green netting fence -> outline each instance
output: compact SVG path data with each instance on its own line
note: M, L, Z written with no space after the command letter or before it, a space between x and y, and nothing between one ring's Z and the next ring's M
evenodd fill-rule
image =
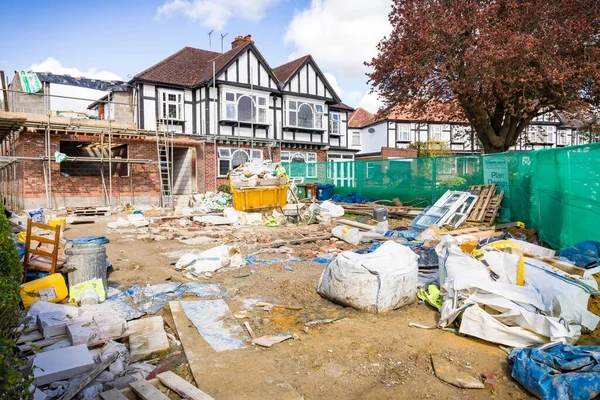
M373 200L398 198L403 202L423 206L432 204L447 190L465 190L467 186L491 183L497 183L500 190L506 191L498 222L522 221L528 226L537 228L540 238L556 249L562 249L584 240L600 240L600 143L526 152L514 152L498 154L377 160L324 162L318 163L284 163L290 177L303 177L305 183L329 183L335 185L334 193L342 195L356 193Z

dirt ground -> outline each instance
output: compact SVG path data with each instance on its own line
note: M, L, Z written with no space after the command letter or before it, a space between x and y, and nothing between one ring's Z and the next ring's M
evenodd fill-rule
M269 312L256 307L248 311L248 320L257 335L291 333L298 338L275 345L269 349L256 348L235 351L257 352L257 356L267 358L296 391L306 399L373 399L424 398L447 399L465 398L472 399L522 399L531 397L510 376L506 354L498 346L438 329L426 330L407 326L411 321L431 326L438 320L437 312L425 305L416 303L383 315L375 315L338 306L320 297L315 290L324 265L308 261L292 262L284 261L265 266L256 265L226 272L217 272L203 281L220 284L231 293L225 300L235 314L247 308L251 299L281 304L303 306L302 310L275 309ZM181 272L174 269L165 253L194 249L175 240L149 241L133 239L115 232L110 233L105 223L116 220L117 216L95 218L95 224L69 226L65 233L66 239L82 235L105 235L111 240L106 249L113 268L109 276L109 284L122 289L132 285L157 284L167 282L188 282ZM486 384L486 389L460 389L441 381L433 374L430 355L442 356L461 370L479 378L484 374L496 373L497 378ZM336 319L334 323L314 326L304 330L304 323L318 319ZM260 235L266 228L246 229L235 234ZM167 307L161 312L168 326L173 326L169 311ZM260 254L258 258L265 259L274 257L287 258L285 254ZM228 398L244 398L244 393L228 393ZM181 361L181 351L167 356ZM289 265L294 271L283 269ZM250 362L246 369L252 370ZM179 365L179 371L186 368Z

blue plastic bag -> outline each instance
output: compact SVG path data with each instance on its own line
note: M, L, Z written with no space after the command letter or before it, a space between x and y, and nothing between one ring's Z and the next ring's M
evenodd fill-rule
M509 362L512 366L512 376L530 392L540 399L555 400L569 399L576 400L592 399L600 394L600 346L574 346L566 344L558 344L547 348L525 348L513 350L509 356Z

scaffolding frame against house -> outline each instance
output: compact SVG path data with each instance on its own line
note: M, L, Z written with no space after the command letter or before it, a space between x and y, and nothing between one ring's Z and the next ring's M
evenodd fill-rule
M100 175L105 206L113 206L113 162L112 152L114 135L136 138L146 140L156 134L154 140L159 141L159 132L164 136L165 145L170 151L172 158L174 134L167 130L153 132L139 129L136 123L133 128L123 127L114 128L112 119L107 120L108 127L86 123L87 120L83 119L74 124L72 118L69 124L62 124L52 121L50 102L50 97L108 104L109 110L112 104L119 104L131 106L136 110L136 97L132 104L113 101L110 92L105 100L90 99L79 97L49 94L45 91L41 93L32 93L0 87L0 91L7 93L19 93L44 97L44 108L45 114L7 113L0 118L0 174L2 193L7 206L17 209L22 209L24 204L18 204L18 200L24 197L16 195L25 189L19 186L18 176L22 175L25 171L18 171L24 161L41 161L44 178L44 188L47 208L54 208L54 201L52 189L52 163L54 159L51 153L51 144L52 130L55 135L59 132L100 136L101 153L99 157L88 157L68 156L68 162L91 162L100 164ZM44 155L37 157L17 156L16 145L19 134L24 131L31 131L42 130L44 135ZM130 159L128 151L127 158L119 158L118 163L127 165L130 187L130 202L134 203L133 172L132 164L156 164L160 166L160 158L156 161L149 159ZM104 173L104 163L108 163L108 189ZM161 185L161 206L166 208L166 203L162 197L163 182L159 174ZM172 194L172 178L167 183ZM170 165L168 175L172 175ZM105 144L106 135L109 143ZM173 207L173 201L169 204Z

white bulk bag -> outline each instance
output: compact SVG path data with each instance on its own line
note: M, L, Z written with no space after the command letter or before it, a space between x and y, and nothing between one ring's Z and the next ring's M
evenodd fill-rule
M370 312L381 313L410 304L416 300L418 271L417 261L418 257L410 248L394 242L388 241L371 253L363 254L347 251L342 253L324 269L319 282L317 290L322 296L336 303L343 305Z

